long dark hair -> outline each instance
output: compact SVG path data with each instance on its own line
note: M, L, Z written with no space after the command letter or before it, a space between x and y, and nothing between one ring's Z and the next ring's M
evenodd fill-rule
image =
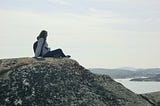
M41 39L39 38L44 38L46 40L47 35L47 31L46 30L42 30L39 35L38 37L37 35L37 40Z

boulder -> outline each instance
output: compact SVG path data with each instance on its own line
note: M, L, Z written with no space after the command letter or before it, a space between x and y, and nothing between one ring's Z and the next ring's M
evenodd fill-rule
M20 105L27 106L152 106L152 104L141 96L134 93L126 88L121 84L113 80L110 76L106 75L97 75L92 73L86 69L74 60L66 58L57 59L55 58L38 58L40 59L32 58L16 58L12 59L1 59L0 62L0 106L22 106Z

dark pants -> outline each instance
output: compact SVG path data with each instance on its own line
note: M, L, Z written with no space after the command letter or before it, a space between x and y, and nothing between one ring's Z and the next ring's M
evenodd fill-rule
M65 55L61 49L55 49L57 50L50 51L43 56L44 57L51 57L58 58L65 57Z

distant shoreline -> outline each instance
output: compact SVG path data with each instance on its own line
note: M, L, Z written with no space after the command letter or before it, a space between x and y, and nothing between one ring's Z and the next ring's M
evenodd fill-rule
M156 75L152 77L142 78L134 78L129 81L139 81L152 82L160 82L160 74Z
M124 86L129 89L135 93L140 94L148 93L160 91L160 82L154 81L129 81L133 78L127 78L123 79L113 79L116 81L120 83Z

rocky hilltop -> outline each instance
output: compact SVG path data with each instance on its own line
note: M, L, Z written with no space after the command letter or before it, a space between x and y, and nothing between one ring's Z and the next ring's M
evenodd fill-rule
M74 60L65 58L61 59L45 58L46 59L24 58L17 58L13 59L1 59L0 62L0 106L22 106L20 105L27 106L156 106L156 103L148 100L146 96L136 94L126 88L121 84L116 82L110 77L106 75L97 75L92 73L88 70L83 67L77 62Z
M143 69L139 68L139 69L127 67L125 67L123 68L108 69L100 68L90 68L89 70L94 73L99 74L105 74L110 76L115 79L132 78L143 78L141 77L151 78L157 76L157 77L152 80L160 81L160 80L159 80L157 75L159 74L160 76L160 68L151 68Z

